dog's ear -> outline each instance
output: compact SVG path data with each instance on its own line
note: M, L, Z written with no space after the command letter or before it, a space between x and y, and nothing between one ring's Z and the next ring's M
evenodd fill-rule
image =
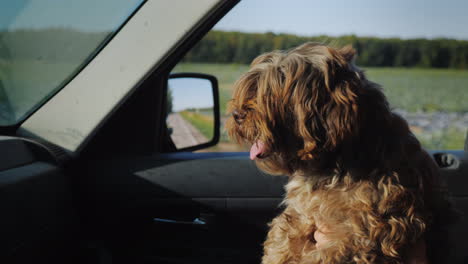
M359 89L361 89L362 83L359 76L355 73L353 68L349 66L354 58L356 51L349 45L336 51L340 56L346 60L346 64L336 63L330 63L336 67L329 68L327 74L323 74L330 79L324 81L324 85L327 91L329 91L330 97L323 107L322 115L325 125L327 137L323 146L326 150L330 151L336 148L340 143L356 134L358 126L358 97Z
M325 106L323 115L327 137L324 147L328 150L335 149L340 143L356 134L358 125L358 104L356 91L359 85L357 82L349 80L342 80L335 83L335 87L332 89L330 101Z
M347 45L337 51L341 54L341 56L345 58L345 59L348 63L353 61L356 55L356 51L351 45Z
M318 156L327 153L333 152L342 143L346 140L352 138L358 131L358 105L354 94L348 84L343 84L332 97L322 108L318 107L313 110L310 114L305 114L309 111L304 109L304 104L296 108L296 113L302 112L300 114L296 114L298 126L297 130L299 136L303 141L303 147L297 153L301 160L313 160Z
M317 156L326 153L334 152L339 145L356 134L359 126L358 113L358 98L357 94L362 82L357 75L343 62L330 61L319 73L313 74L314 77L309 80L310 84L300 100L295 112L298 119L298 129L299 135L304 141L303 148L297 153L301 160L313 160ZM336 51L334 58L345 58L346 55L351 59L355 51L351 48L344 48Z

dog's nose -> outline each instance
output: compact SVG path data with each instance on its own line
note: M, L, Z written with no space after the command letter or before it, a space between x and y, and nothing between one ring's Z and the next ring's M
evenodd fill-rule
M232 113L232 115L237 124L241 124L244 120L246 115L244 111L240 112L238 110L234 110Z

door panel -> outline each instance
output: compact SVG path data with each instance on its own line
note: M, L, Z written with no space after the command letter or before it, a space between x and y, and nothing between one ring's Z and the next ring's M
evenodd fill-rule
M234 262L259 263L261 254L261 246L267 231L267 224L281 209L279 205L283 196L286 177L270 176L260 172L248 158L248 153L176 153L170 154L135 157L126 157L89 161L89 165L83 175L81 183L82 193L86 193L87 207L93 210L92 218L100 221L99 229L112 241L112 247L120 260L135 260L136 255L141 263L187 263ZM456 207L468 214L468 197L466 187L466 155L462 152L449 152L458 158L459 166L442 169L442 174L446 179ZM453 237L456 242L452 258L456 264L466 260L466 239L468 232L465 225L466 221L462 220L458 225L452 228Z
M122 260L139 255L143 261L152 260L187 261L191 263L215 261L222 257L230 256L230 261L241 261L245 263L259 263L262 244L267 231L267 224L280 210L279 205L284 193L283 187L287 177L271 176L260 172L248 158L248 153L176 153L172 154L105 160L94 160L82 174L81 187L86 196L82 201L88 201L87 208L92 208L92 219L100 219L101 223L98 229L112 240L112 246Z
M451 255L451 263L468 263L468 218L467 220L468 212L468 156L466 151L445 151L443 152L432 152L436 156L441 154L448 155L448 163L446 168L441 168L441 173L448 186L452 201L456 209L459 210L462 215L460 220L454 225L450 229L451 244L452 248Z

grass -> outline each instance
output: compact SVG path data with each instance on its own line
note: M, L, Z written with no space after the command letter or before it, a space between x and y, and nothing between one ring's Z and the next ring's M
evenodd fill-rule
M438 111L468 113L468 71L447 69L426 69L404 68L365 68L366 75L371 80L381 85L392 107L403 109L410 112L429 112ZM172 72L194 72L210 74L217 77L219 84L221 116L226 117L226 105L231 97L233 85L240 75L248 70L248 65L229 64L180 63ZM448 127L442 132L431 134L415 133L427 149L462 149L467 131ZM221 144L229 143L223 128L221 134ZM219 147L213 150L222 151Z
M420 111L430 112L435 111L460 112L468 112L468 71L445 69L411 69L405 68L367 68L366 72L369 79L382 85L387 96L392 106L398 108L404 109L411 112Z
M197 129L209 140L213 139L214 133L214 121L212 116L205 115L194 112L188 111L182 111L178 113L186 120L190 123Z
M432 134L421 134L415 133L418 138L423 146L427 149L434 150L450 150L463 149L464 143L468 133L452 127L450 127L440 132Z

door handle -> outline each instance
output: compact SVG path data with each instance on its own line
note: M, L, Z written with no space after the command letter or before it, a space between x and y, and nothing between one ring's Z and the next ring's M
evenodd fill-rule
M439 168L450 169L458 169L460 162L458 157L450 153L434 153L433 156L435 161L439 167Z
M158 223L166 223L182 225L204 226L208 225L206 224L208 223L204 220L199 218L196 218L192 221L184 221L168 219L160 218L153 218L153 222Z

